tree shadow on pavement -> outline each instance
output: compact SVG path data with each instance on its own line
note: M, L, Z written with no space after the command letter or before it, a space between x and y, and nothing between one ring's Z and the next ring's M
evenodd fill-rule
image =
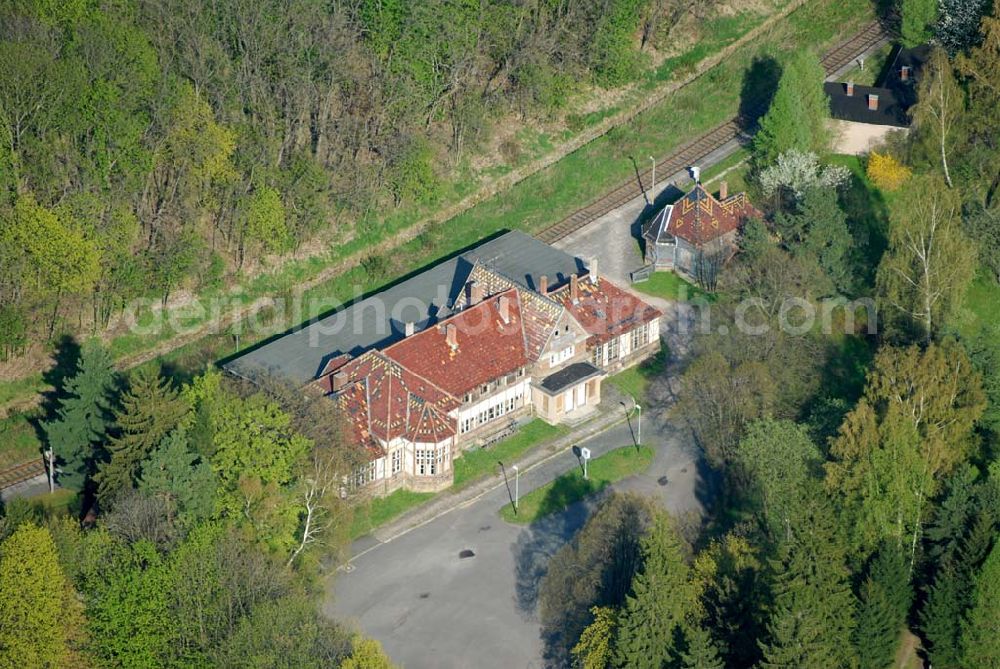
M566 507L564 496L571 493L556 485L542 502L540 509L563 509L547 514L521 531L512 549L515 565L515 599L518 610L525 619L537 620L537 608L539 589L547 570L549 559L579 531L598 505L603 494L587 497Z

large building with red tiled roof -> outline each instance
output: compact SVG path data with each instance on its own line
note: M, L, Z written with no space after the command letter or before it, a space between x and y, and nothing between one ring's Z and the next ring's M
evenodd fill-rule
M588 264L520 233L510 233L341 311L344 317L326 319L269 343L226 367L231 373L248 376L262 366L279 372L282 366L330 398L343 414L351 440L369 450L370 461L351 476L352 483L382 494L401 487L416 490L441 490L452 483L454 459L465 449L485 446L511 432L531 415L553 424L573 422L592 412L601 399L601 382L608 373L637 362L657 352L660 312L632 294L597 276L595 263ZM376 332L381 322L388 326L384 332Z
M646 262L658 270L671 270L703 284L713 284L715 275L721 267L736 251L739 232L749 219L761 216L760 212L750 203L745 192L729 195L726 183L722 183L717 198L698 181L693 189L674 203L665 207L644 229Z

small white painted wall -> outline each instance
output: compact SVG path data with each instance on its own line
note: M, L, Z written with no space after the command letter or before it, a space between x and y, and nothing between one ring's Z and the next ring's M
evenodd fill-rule
M463 427L467 419L477 417L480 413L488 412L490 407L502 405L506 406L509 400L514 399L515 403L514 410L530 404L531 402L529 377L525 376L520 381L497 392L465 408L460 409L458 415L458 424L460 433L464 433ZM470 429L474 429L487 423L479 423ZM506 409L503 414L506 415Z

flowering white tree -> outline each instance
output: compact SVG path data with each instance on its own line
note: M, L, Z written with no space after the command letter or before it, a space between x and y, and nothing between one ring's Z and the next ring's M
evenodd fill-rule
M792 149L779 155L774 165L763 170L757 178L764 194L769 196L780 191L790 192L796 199L800 199L805 191L814 188L837 188L846 183L850 175L849 170L844 166L821 165L815 153Z
M975 43L979 34L980 23L990 4L987 0L939 0L939 21L935 30L935 38L952 54L963 50Z

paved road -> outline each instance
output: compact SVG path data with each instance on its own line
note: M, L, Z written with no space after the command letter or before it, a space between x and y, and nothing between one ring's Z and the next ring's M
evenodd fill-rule
M364 632L380 640L394 661L409 669L485 667L541 667L543 647L539 632L534 594L549 557L581 526L596 500L583 503L529 528L503 523L497 512L508 500L507 490L499 487L467 506L442 516L387 543L376 546L353 561L350 571L337 573L324 610L336 616L354 620ZM658 416L643 416L643 441L656 448L655 460L647 473L622 482L614 487L658 495L668 509L675 512L700 511L705 493L695 453L685 439ZM521 475L521 495L579 465L569 452ZM610 449L631 443L630 427L623 423L584 443L596 456ZM475 557L459 558L460 551L473 550Z

